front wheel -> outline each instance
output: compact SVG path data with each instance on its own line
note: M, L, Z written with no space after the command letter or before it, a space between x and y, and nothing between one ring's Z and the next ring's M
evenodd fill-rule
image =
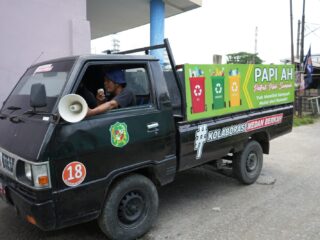
M243 151L234 154L233 163L233 172L237 179L241 182L248 185L254 183L260 175L263 164L263 152L260 144L256 141L253 140L248 142Z
M143 235L150 229L156 218L158 209L158 194L155 185L147 178L141 175L131 175L122 179L115 184L110 191L106 199L102 213L98 220L99 225L102 231L111 239L135 239Z

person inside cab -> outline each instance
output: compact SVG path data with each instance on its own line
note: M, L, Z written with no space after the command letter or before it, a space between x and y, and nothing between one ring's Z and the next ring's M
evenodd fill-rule
M124 72L123 70L117 70L113 70L106 72L104 79L104 86L107 91L111 96L106 97L103 91L99 90L96 97L97 99L97 107L93 108L93 109L89 107L87 114L87 116L91 116L103 113L109 110L118 108L122 108L131 106L135 105L135 96L130 90L126 88L126 84Z

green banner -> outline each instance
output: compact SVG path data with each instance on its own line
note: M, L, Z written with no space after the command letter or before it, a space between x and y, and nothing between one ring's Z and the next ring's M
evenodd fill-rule
M295 70L293 65L260 65L230 64L206 65L186 64L184 67L187 111L187 120L194 120L216 116L269 106L294 102L294 92Z

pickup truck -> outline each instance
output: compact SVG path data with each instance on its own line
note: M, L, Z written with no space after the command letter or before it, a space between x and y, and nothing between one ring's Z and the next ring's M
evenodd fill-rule
M134 239L148 232L155 222L159 205L157 189L173 181L179 172L207 163L232 166L233 175L244 184L253 184L259 176L263 165L263 155L270 152L270 140L292 131L294 71L292 65L277 66L251 65L201 65L187 64L176 67L169 43L166 39L163 44L115 54L77 56L57 59L36 64L27 69L2 106L0 116L0 197L14 208L23 219L43 230L53 230L97 219L101 230L111 239ZM84 87L94 95L103 87L103 77L106 69L119 68L124 70L127 86L136 96L136 106L114 109L98 115L86 117L88 105L82 94ZM164 70L158 59L148 55L131 55L135 52L147 52L166 48L172 70Z

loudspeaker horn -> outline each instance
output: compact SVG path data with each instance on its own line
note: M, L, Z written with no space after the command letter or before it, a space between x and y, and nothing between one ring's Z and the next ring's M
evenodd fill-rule
M59 103L58 108L59 113L62 118L68 122L74 123L77 122L81 121L86 115L88 110L88 106L84 98L79 95L75 94L70 94L63 97L62 97Z

